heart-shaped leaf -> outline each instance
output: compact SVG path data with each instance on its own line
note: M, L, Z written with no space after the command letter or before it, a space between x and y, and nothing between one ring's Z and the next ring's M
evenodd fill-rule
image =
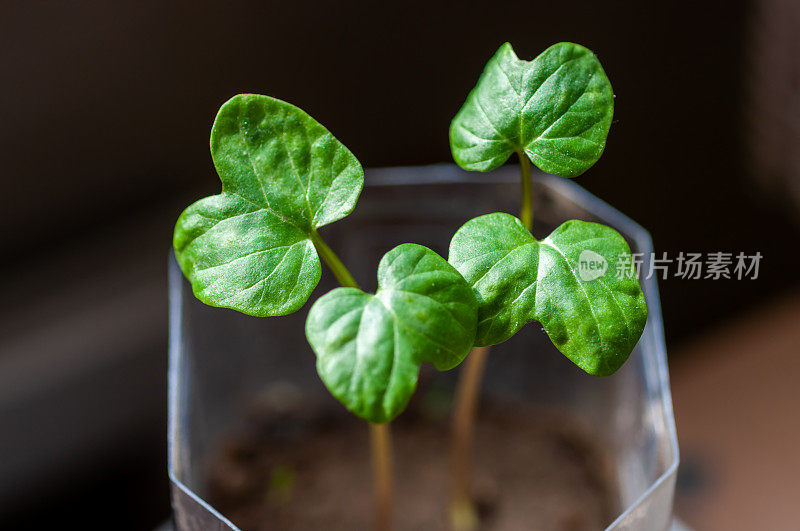
M505 43L488 62L477 84L452 122L450 129L450 142L454 159L463 169L487 171L502 165L513 152L523 152L543 171L566 177L578 176L594 164L602 154L613 115L613 90L597 58L591 51L577 44L561 43L551 46L532 61L519 60L509 43Z
M441 257L429 249L415 244L403 244L389 251L381 260L378 271L379 288L375 294L368 294L354 288L337 288L317 300L311 308L306 325L306 335L317 356L317 371L332 394L356 415L373 423L389 422L402 411L416 388L419 368L422 363L431 362L438 370L448 370L459 364L473 345L477 319L477 303L474 292L459 273Z
M314 243L317 228L342 218L352 211L363 186L363 169L355 156L326 129L302 110L288 103L267 96L247 94L236 96L222 106L213 125L211 139L212 158L222 183L222 193L202 199L186 209L177 221L173 241L178 261L199 299L210 305L232 308L247 314L259 316L283 315L297 310L304 304L320 279L321 269Z
M617 270L625 257L630 258L630 249L620 234L605 225L574 220L565 222L544 239L538 242L516 217L501 212L473 218L460 228L451 240L449 260L473 288L479 303L476 345L493 345L507 340L530 320L539 321L557 348L586 372L596 375L611 375L625 362L643 332L647 314L646 302L637 278L626 270Z

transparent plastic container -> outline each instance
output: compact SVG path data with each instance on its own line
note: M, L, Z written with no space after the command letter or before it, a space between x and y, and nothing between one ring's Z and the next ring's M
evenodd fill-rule
M288 384L308 398L324 403L333 402L316 375L315 358L303 335L306 309L287 317L261 319L206 306L195 299L173 258L170 262L169 466L175 525L179 531L239 529L207 502L209 464L219 443L242 423L250 403ZM606 529L656 531L672 527L672 502L679 456L672 408L658 293L655 278L642 281L650 314L640 342L623 368L610 378L589 377L555 350L539 326L529 325L509 341L495 348L503 351L502 359L490 354L483 387L484 397L521 400L528 404L565 411L592 429L609 451L618 500L618 516ZM446 257L451 236L460 225L474 216L497 211L517 213L519 193L517 168L505 167L487 174L465 172L452 165L367 170L367 183L353 215L321 231L366 290L375 290L377 264L383 253L401 242L416 242L430 247ZM653 245L647 232L628 218L567 179L541 174L534 176L535 208L534 234L540 238L566 219L598 221L616 228L628 240L633 252L644 252L642 270L647 271ZM335 285L323 265L323 279L311 301ZM456 370L425 377L454 380Z

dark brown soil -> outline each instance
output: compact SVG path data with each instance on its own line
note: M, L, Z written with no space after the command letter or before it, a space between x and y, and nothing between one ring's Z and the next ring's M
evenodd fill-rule
M211 469L209 485L211 502L244 531L299 530L354 531L372 528L372 498L367 425L338 415L317 415L313 418L259 418L243 433L228 440ZM481 511L482 531L575 530L604 529L613 519L616 498L605 459L599 446L584 432L551 413L502 414L496 411L484 412L479 420L475 450L474 490ZM396 504L395 521L397 530L447 530L449 423L408 412L392 425L396 457Z

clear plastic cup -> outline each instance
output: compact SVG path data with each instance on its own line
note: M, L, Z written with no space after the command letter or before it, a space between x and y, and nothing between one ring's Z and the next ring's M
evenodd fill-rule
M179 531L239 529L208 502L208 471L218 445L244 421L249 405L273 389L290 387L321 403L332 401L316 375L314 355L305 341L304 324L307 308L287 317L261 319L206 306L195 299L173 258L170 263L169 442L169 477L171 482L175 525ZM642 281L650 312L644 334L627 363L614 376L599 378L586 375L557 352L538 325L528 325L511 340L497 347L504 356L489 356L482 394L564 411L591 429L607 448L618 500L618 516L606 529L656 531L672 526L672 502L679 456L670 393L659 300L655 278ZM446 257L450 239L460 224L477 215L498 211L517 213L519 197L518 169L508 166L487 174L465 172L452 165L367 170L367 183L353 215L320 231L367 290L375 290L377 263L384 252L403 242L424 244ZM648 270L653 245L646 230L569 180L541 174L534 176L535 209L534 234L540 238L566 219L597 221L614 227L627 239L633 252L643 253L642 271ZM323 267L323 279L311 301L335 285ZM432 377L453 380L455 370Z

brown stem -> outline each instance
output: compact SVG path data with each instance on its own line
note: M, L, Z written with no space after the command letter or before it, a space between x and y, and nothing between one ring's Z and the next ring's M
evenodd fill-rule
M392 512L394 494L392 481L393 475L392 451L390 427L387 422L386 424L370 424L370 435L373 477L375 493L375 530L380 531L391 531L393 527Z
M370 424L370 439L375 499L376 531L392 531L393 495L393 468L392 459L393 453L389 423L381 424ZM354 278L335 253L319 235L315 230L311 234L312 242L325 263L326 263L342 286L360 288Z
M479 517L472 498L470 486L473 458L473 447L478 398L489 351L489 347L474 347L465 362L465 368L459 378L456 394L453 424L451 496L450 519L452 528L456 531L474 531L480 526ZM521 188L521 200L520 219L525 227L530 231L533 223L533 199L530 160L522 150L518 154L520 164Z
M457 386L453 428L451 503L450 519L452 528L456 531L471 531L477 529L479 524L478 514L473 501L470 487L473 457L473 446L478 399L483 375L490 347L474 347L468 356Z

